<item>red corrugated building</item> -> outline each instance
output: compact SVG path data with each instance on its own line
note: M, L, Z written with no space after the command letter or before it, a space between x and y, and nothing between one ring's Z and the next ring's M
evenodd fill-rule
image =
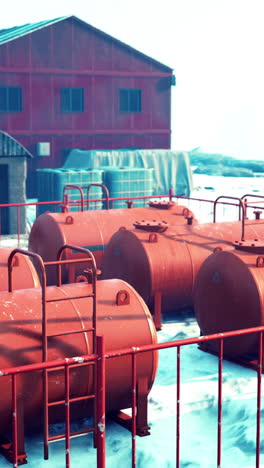
M0 128L22 143L35 156L28 164L28 196L35 196L35 169L46 167L62 167L65 153L71 148L94 149L139 148L170 148L171 104L171 88L175 80L172 69L82 21L73 16L0 30Z

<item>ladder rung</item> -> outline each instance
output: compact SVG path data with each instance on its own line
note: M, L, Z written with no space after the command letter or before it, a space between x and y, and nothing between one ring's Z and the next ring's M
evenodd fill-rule
M81 333L86 332L90 332L96 330L93 328L87 328L89 329L84 329L71 331L63 332L64 333L53 334L47 335L47 338L56 337L65 335Z
M90 294L85 296L81 296L71 297L67 296L62 298L52 299L46 299L46 303L55 302L64 301L66 300L81 299L93 297L96 296L92 293Z
M42 331L44 335L42 349L44 362L46 360L48 353L48 338L53 338L76 334L92 332L93 348L93 353L95 352L96 322L96 281L93 280L91 287L88 288L85 295L73 296L71 297L67 296L55 298L46 298L43 292L42 299L45 303L43 307L43 313L47 325L49 320L45 304L65 301L70 300L74 300L90 298L92 299L92 319L91 323L92 327L76 330L72 330L51 334L46 333L46 327L42 326ZM48 450L48 443L66 439L66 432L68 428L65 429L65 433L52 436L49 436L49 412L52 407L68 404L68 410L70 410L70 404L93 400L94 409L96 409L96 391L95 384L91 387L94 394L71 398L69 396L70 389L69 387L70 383L67 379L67 388L66 386L66 374L65 377L65 392L67 390L68 395L62 395L63 400L58 400L53 402L49 402L49 394L48 385L49 381L48 376L48 372L52 372L64 369L66 364L59 365L55 368L51 369L46 369L43 373L43 377L46 391L45 396L45 435L44 439L45 449ZM94 427L72 432L69 434L69 438L76 437L95 432L96 428L96 421L94 420ZM95 378L96 366L95 368L96 363L91 361L87 363L81 362L80 363L76 357L77 363L69 366L67 370L68 380L69 378L69 370L73 367L94 365L90 370ZM52 264L51 262L46 262L45 265ZM65 261L60 261L61 265ZM94 259L88 259L91 261ZM52 375L50 377L52 380Z
M70 438L79 436L84 435L88 433L94 432L95 428L94 427L89 429L77 431L70 434ZM48 439L49 442L56 441L61 439L65 439L66 438L66 434L59 434L61 435L51 436Z
M73 398L69 400L69 403L73 403L74 402L86 400L93 399L95 398L95 395L93 393L92 395L88 395L83 397L79 397ZM64 404L65 404L65 400L59 400L61 401L57 401L48 403L48 405L49 407L54 406L58 406Z

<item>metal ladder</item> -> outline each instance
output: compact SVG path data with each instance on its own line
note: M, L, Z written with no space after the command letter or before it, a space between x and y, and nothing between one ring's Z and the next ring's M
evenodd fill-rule
M95 260L93 254L87 249L80 247L69 245L63 245L58 252L56 261L44 263L42 259L38 254L17 248L12 251L8 260L8 289L10 293L13 289L12 270L13 258L16 253L31 257L38 265L40 272L41 287L42 293L41 297L42 307L42 362L48 362L48 342L49 338L75 334L76 333L92 333L92 346L91 355L96 355L97 347L96 324L96 288L97 270ZM48 459L49 451L49 442L66 438L66 467L70 466L69 444L67 442L71 436L83 435L92 432L94 433L94 445L96 448L96 399L96 366L94 361L83 363L80 357L80 364L64 365L55 369L45 369L42 373L43 380L44 422L44 459ZM79 330L69 330L63 333L47 334L47 314L46 305L50 302L78 299L79 298L89 298L90 296L93 300L92 305L92 327ZM62 283L61 278L61 266L64 264L74 263L89 262L92 267L85 271L88 276L82 276L81 280L88 282L91 277L92 291L90 294L79 296L70 297L68 296L56 299L46 299L46 273L45 268L48 264L57 266L57 286L60 287ZM94 399L94 427L70 433L70 404L75 402ZM83 366L93 366L93 390L92 394L74 398L70 398L70 390L69 373L72 366L76 367ZM48 373L65 368L65 399L53 402L49 402L48 395ZM49 408L61 405L65 405L66 433L54 436L49 436ZM76 250L87 255L87 258L77 259L61 260L62 254L65 249ZM99 338L98 345L101 348L101 342ZM76 360L78 364L78 358Z
M71 249L86 254L89 258L78 259L77 262L87 262L91 263L91 268L85 272L91 274L92 292L84 296L65 297L56 299L46 299L46 284L42 284L42 358L43 362L47 362L48 358L48 342L50 338L55 338L60 336L71 335L78 333L92 333L92 345L91 354L96 354L96 279L97 273L95 261L92 253L88 250L83 248L70 245L64 245L59 250L57 256L57 260L53 262L44 262L44 268L48 265L57 265L57 286L60 287L62 282L61 277L61 268L63 264L76 263L75 259L61 260L62 254L65 249ZM87 400L94 400L94 422L96 419L95 385L95 362L80 364L74 365L74 367L87 366L93 367L93 390L92 394L80 397L70 398L70 386L69 382L70 376L70 366L65 366L65 399L57 401L50 402L48 388L49 373L54 371L54 369L49 370L47 369L43 371L43 389L44 411L44 459L48 459L49 453L49 443L53 441L60 440L66 438L66 458L70 448L67 443L70 437L82 435L93 432L94 434L94 444L95 442L95 424L90 428L70 433L69 422L70 424L70 404L76 402ZM69 330L65 332L61 332L50 334L47 329L47 315L46 304L61 301L85 298L91 297L93 301L92 310L92 327L79 330ZM49 411L51 407L65 405L66 415L66 431L62 434L51 436L49 434Z

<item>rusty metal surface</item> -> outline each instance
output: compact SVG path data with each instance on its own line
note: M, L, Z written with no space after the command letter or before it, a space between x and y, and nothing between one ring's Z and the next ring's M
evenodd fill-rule
M97 332L105 336L105 352L130 346L152 345L157 341L155 329L149 311L140 296L128 285L121 280L99 281L97 288ZM91 327L92 307L92 299L86 297L91 285L87 283L49 287L46 291L47 307L47 333L50 337L47 352L47 360L51 360L91 354L92 348L92 336L83 331ZM0 368L39 363L42 359L41 292L39 288L0 293L0 303L5 312L0 316L2 332L0 338L1 353L0 358ZM130 407L131 370L128 356L109 361L106 366L106 382L107 390L106 401L107 411ZM23 403L27 424L32 425L39 423L41 416L42 383L41 374L35 373L29 377L25 376L17 380L17 393L23 396ZM80 359L80 366L70 372L71 390L71 398L82 396L93 391L93 370L82 367ZM149 391L153 383L157 367L157 353L151 352L138 357L138 376L147 379ZM6 377L1 382L1 391L6 397L0 400L0 409L1 415L0 432L5 432L11 409L10 378ZM50 403L63 400L64 390L64 374L62 370L49 374L49 399ZM89 413L89 406L85 402L77 408L72 407L73 417ZM60 418L60 408L54 408L51 422ZM129 301L123 300L126 291L129 296ZM84 296L78 299L64 300L77 296Z
M162 233L146 232L138 230L128 230L122 229L113 235L106 249L102 264L102 278L122 278L134 287L142 296L153 312L155 308L154 295L159 291L162 295L162 303L161 307L163 312L171 312L193 306L193 287L196 276L203 261L213 252L219 250L232 250L234 241L241 238L241 222L199 224L187 226L172 226ZM245 224L245 233L248 239L245 243L262 244L264 239L264 222L260 220L247 220Z
M196 317L203 335L261 326L264 325L264 291L263 287L264 277L264 257L241 251L234 250L229 252L218 252L208 257L201 267L196 279L194 290L194 301ZM256 334L228 338L225 342L225 357L236 358L252 359L256 358L258 351L258 340ZM211 352L218 351L217 342L211 342L208 348Z
M38 287L40 286L39 278L31 261L23 256L17 254L14 259L12 264L13 276L13 283L14 289L18 289ZM7 267L8 263L8 258L13 249L1 248L0 251L0 291L8 291L8 271Z
M182 205L175 204L170 210L162 210L147 207L126 209L117 209L64 213L46 213L38 217L33 226L29 238L29 250L37 253L42 257L45 262L55 260L59 248L64 244L70 244L87 248L93 252L98 267L100 267L104 251L111 237L120 227L124 226L128 228L132 228L134 223L141 220L148 219L175 225L186 224L186 213L190 214L190 211ZM64 269L64 282L68 281L73 282L78 274L82 274L82 270L73 267ZM51 266L47 268L47 280L48 284L55 284L55 279L56 275L55 268ZM78 258L79 253L73 252L67 252L67 258Z

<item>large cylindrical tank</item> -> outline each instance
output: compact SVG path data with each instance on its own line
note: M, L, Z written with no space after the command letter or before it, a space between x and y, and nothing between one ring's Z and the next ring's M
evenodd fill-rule
M148 207L125 209L116 209L63 213L46 213L38 217L32 227L29 238L29 250L38 254L42 257L44 262L56 260L56 256L59 249L62 245L67 244L88 248L94 255L98 267L100 267L104 251L113 233L117 231L121 226L132 228L134 221L144 219L150 219L160 221L165 221L173 225L183 224L187 223L186 216L193 217L193 213L183 206L176 203L168 202L168 204L161 202L156 204L157 208L152 207ZM84 266L82 263L81 267L75 265L70 268L65 267L63 278L64 282L73 282L76 276L81 273L80 267L83 270ZM51 266L46 269L48 284L55 284L56 280L56 273L55 268ZM80 258L82 254L68 251L64 253L69 258ZM163 208L169 205L169 209Z
M205 335L261 326L264 326L264 280L263 255L260 262L257 255L245 252L231 251L229 252L218 252L209 256L201 267L197 276L194 289L194 304L196 317L201 330L201 334ZM258 334L247 334L237 337L233 337L224 340L224 356L231 358L244 358L248 360L254 360L257 354L259 338ZM211 341L204 344L203 348L214 352L218 351L219 346L218 341Z
M97 282L97 333L105 336L106 351L115 350L128 347L156 343L157 337L151 316L143 300L132 287L120 280L112 280ZM0 368L24 365L42 361L42 340L41 289L28 289L0 293L0 325L1 329L0 340ZM56 302L47 302L47 334L52 335L60 333L72 332L64 336L52 337L48 339L48 360L85 355L93 353L91 332L80 333L80 330L91 328L92 306L92 298L87 296L91 291L91 285L87 283L77 283L58 287L52 286L47 288L46 301L52 300ZM131 407L131 356L125 356L106 360L106 400L107 412ZM18 400L23 403L26 424L33 425L40 421L42 398L42 380L40 372L18 376ZM75 368L70 370L71 397L93 394L93 366ZM157 367L157 352L140 353L137 359L137 376L146 380L148 392L153 384ZM0 413L0 433L6 430L11 412L11 381L9 376L1 378ZM63 371L49 372L49 402L64 400L64 378ZM88 416L83 407L72 408L72 416ZM120 290L126 297L127 301L117 301ZM69 300L55 301L61 298L69 298ZM54 407L51 411L57 413Z
M12 276L12 283L13 289L18 289L38 287L40 286L38 275L30 259L23 255L16 254L13 261ZM0 291L8 291L8 258L13 249L7 248L0 248Z
M142 224L137 229L131 230L121 229L113 235L105 251L102 266L102 278L119 278L125 280L135 288L143 298L149 307L153 310L153 304L155 293L160 292L162 296L162 312L171 312L193 306L193 285L198 271L203 261L216 249L233 249L233 242L241 238L241 222L229 222L227 223L217 223L199 224L188 226L169 227L166 231L160 233L148 232L139 228L149 229ZM245 232L248 239L264 239L264 222L260 220L246 221ZM154 229L153 223L149 222L149 228Z

